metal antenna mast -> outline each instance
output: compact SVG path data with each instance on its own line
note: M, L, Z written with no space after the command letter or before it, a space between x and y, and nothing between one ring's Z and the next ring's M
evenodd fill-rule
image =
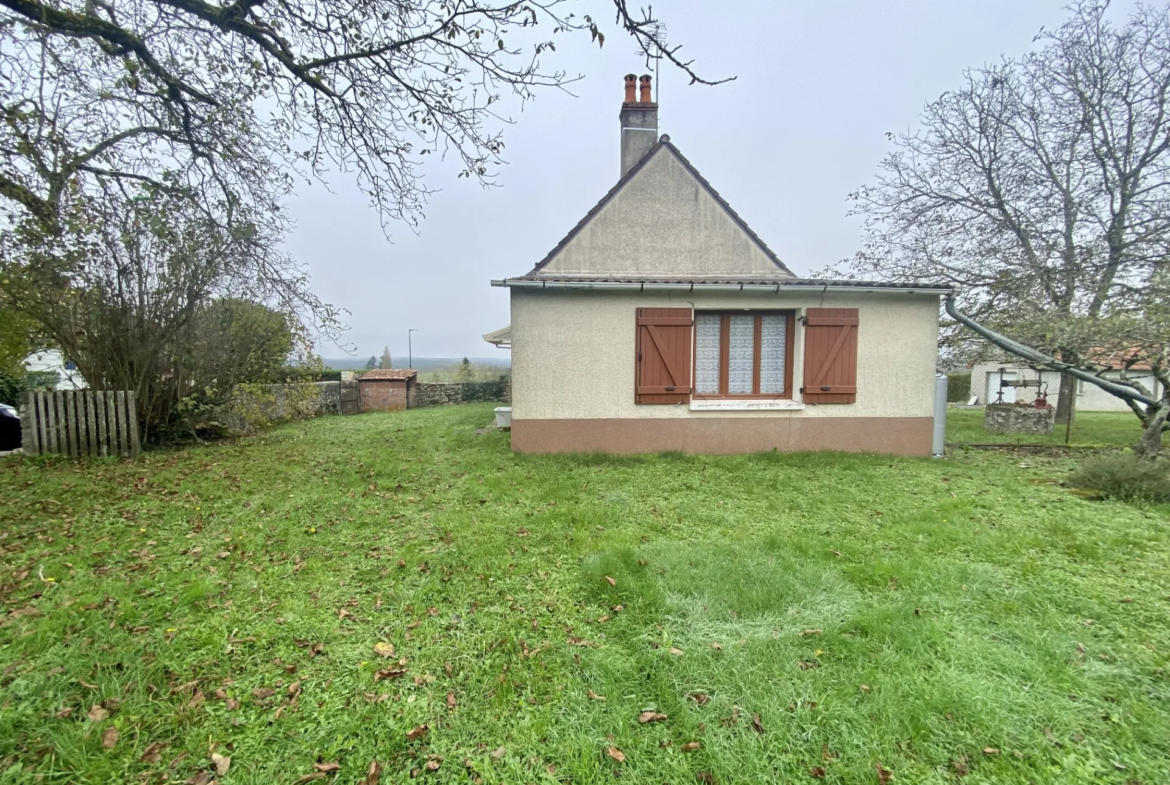
M667 28L664 23L656 21L644 27L648 37L655 41L660 47L665 48L667 37ZM662 57L661 52L652 52L648 49L640 50L637 54L646 56L649 66L649 60L654 60L654 99L657 104L659 97L659 64Z

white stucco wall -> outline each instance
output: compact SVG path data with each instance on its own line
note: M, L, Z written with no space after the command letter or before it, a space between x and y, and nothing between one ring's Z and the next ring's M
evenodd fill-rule
M669 147L662 146L624 187L540 270L540 275L570 275L666 277L704 276L789 278L793 277L780 269L692 175Z
M770 294L698 293L689 294L511 289L512 329L513 419L661 418L672 417L932 417L940 301L934 296L876 293L788 293ZM798 318L807 307L842 307L859 309L857 400L855 404L808 406L800 411L694 412L687 406L635 405L635 309L639 307L685 307L689 304L698 309L798 309ZM794 343L794 391L803 384L802 328L798 322Z

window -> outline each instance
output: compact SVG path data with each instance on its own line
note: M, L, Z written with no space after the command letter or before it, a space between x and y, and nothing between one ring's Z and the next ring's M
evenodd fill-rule
M696 397L764 398L791 398L793 311L740 311L736 312L695 312L695 329L694 392Z

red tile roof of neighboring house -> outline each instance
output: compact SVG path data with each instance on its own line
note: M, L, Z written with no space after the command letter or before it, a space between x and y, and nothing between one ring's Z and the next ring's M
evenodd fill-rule
M1086 359L1093 364L1100 365L1110 368L1115 368L1135 370L1150 370L1151 366L1148 358L1142 356L1142 347L1132 347L1125 349L1113 349L1098 347L1089 350Z
M411 369L374 369L362 373L359 380L403 380L415 377L417 374L417 370Z

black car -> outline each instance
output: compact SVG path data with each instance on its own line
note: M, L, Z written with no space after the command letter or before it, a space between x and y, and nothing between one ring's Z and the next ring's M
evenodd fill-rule
M16 409L10 405L0 404L0 452L10 451L20 448L22 444L22 435L21 420Z

